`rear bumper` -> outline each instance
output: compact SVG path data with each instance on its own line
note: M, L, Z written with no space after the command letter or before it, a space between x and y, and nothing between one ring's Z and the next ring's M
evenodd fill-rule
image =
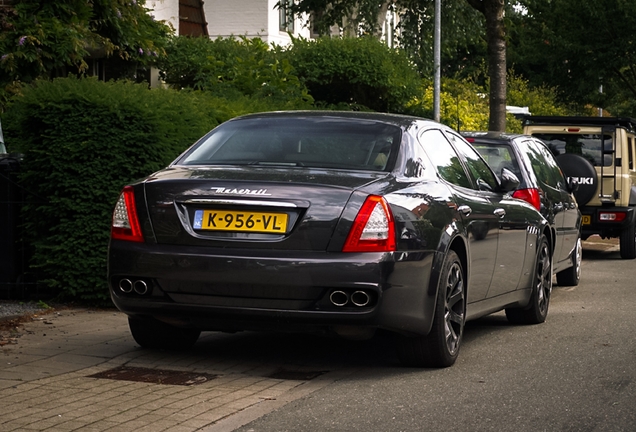
M267 329L288 331L320 329L341 326L355 326L381 328L404 333L426 334L430 329L435 295L428 289L434 252L402 253L363 253L353 254L324 252L244 250L236 251L185 246L149 245L113 240L109 246L108 278L111 297L116 307L128 315L148 315L175 325L210 330L230 331ZM343 306L334 305L330 299L335 290L350 296L354 293L366 293L370 302L365 305L356 305L350 302ZM142 281L149 288L147 293L139 294L121 282L127 280L132 282Z
M636 207L585 207L581 209L582 217L581 233L583 239L587 239L591 235L597 234L603 237L619 237L622 231L627 227L636 223ZM604 221L600 219L600 213L625 213L625 218L620 221Z

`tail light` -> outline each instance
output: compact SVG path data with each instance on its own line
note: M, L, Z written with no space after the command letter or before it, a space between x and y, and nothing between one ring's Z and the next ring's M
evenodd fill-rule
M138 242L144 242L143 236L141 231L135 203L134 191L132 186L125 186L118 200L113 213L111 232L111 238L114 239Z
M538 210L540 210L541 204L541 195L539 190L535 188L529 188L527 189L519 189L514 191L512 197L526 201Z
M598 216L599 220L599 221L610 222L622 222L626 217L626 213L624 212L599 212Z
M367 198L357 215L343 247L343 252L387 252L396 250L395 231L394 221L392 213L385 199L379 196L372 196Z

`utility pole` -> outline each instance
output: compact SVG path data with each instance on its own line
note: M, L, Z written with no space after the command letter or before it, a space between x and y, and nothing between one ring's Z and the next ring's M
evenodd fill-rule
M438 122L440 121L440 104L441 82L441 0L435 0L434 7L434 38L433 42L434 48L434 78L433 111L434 120Z

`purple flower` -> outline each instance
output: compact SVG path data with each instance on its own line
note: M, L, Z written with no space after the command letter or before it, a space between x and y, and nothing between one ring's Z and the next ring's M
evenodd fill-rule
M142 55L144 54L144 52L142 48L139 48L139 54Z
M0 61L4 61L8 56L8 54L4 54L6 55L2 55L0 58Z
M119 19L120 17L121 19L122 15L121 11L117 10L117 15Z
M157 57L158 55L156 51L152 51L151 54L152 56Z
M19 40L18 45L23 46L27 38L26 36L22 36Z

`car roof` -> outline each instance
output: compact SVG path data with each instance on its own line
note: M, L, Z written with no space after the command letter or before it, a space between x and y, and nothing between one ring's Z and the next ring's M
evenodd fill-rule
M237 117L230 121L246 119L256 119L261 118L265 119L272 118L312 118L319 117L335 119L345 119L369 121L377 121L401 127L408 127L417 121L424 126L431 126L442 127L448 129L448 127L429 119L406 115L398 114L371 112L337 111L298 110L296 111L278 111L250 114Z
M472 138L475 140L479 140L479 142L490 143L500 143L509 142L514 140L518 138L530 138L530 135L516 134L503 132L487 131L462 131L461 134L464 138Z

